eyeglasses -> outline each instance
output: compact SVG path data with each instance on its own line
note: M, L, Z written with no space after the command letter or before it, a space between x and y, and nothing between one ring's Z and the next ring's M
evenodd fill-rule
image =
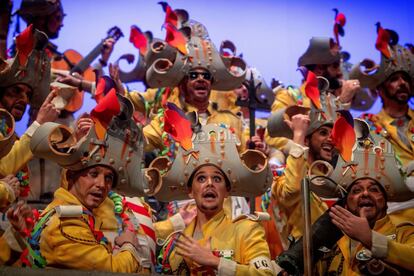
M209 81L212 79L212 75L208 72L199 72L193 71L188 73L188 76L190 80L194 80L198 79L199 75L200 77L201 75L202 79Z

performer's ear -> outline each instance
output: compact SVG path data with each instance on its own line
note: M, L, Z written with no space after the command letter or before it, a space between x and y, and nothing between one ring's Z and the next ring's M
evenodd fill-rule
M191 187L188 187L188 195L190 199L194 199L194 197L193 192Z

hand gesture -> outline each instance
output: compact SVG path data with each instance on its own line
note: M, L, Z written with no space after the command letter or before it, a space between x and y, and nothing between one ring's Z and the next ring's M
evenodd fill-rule
M17 198L20 194L20 183L18 179L13 175L8 175L2 179L0 180L2 181L11 188L11 189L14 193L14 198Z
M109 70L110 76L115 83L115 87L118 94L119 92L120 96L125 94L125 91L119 76L119 66L116 64L110 64L109 66Z
M177 250L177 254L187 258L195 262L200 265L213 267L213 268L217 269L220 261L220 258L214 255L210 249L211 245L211 237L205 246L201 246L196 240L183 234L182 234L176 243Z
M22 201L19 201L16 205L10 208L9 209L6 214L9 221L13 228L24 237L25 237L29 236L31 231L32 231L34 224L34 218L35 220L33 213L31 209L27 204Z
M360 90L361 89L359 80L353 79L351 80L343 80L342 82L342 86L340 90L340 92L339 99L341 103L347 103L351 102L356 92Z
M54 122L57 118L60 113L60 109L59 111L53 104L52 101L56 96L56 88L53 88L52 90L47 97L40 108L37 115L36 120L39 124L42 124L46 122Z
M112 52L114 47L115 41L113 38L107 38L103 43L103 48L101 54L101 58L104 63L107 63Z
M84 114L78 119L76 127L76 135L78 141L88 133L94 122L93 121L89 116L88 114Z
M356 216L344 208L338 205L334 205L330 210L329 214L331 218L333 223L350 238L361 242L367 249L371 249L372 243L372 231L369 225L368 221L365 216L364 210L360 211L361 217Z
M134 246L138 251L140 247L140 245L138 239L135 233L128 230L126 230L126 231L122 233L117 237L116 237L114 241L116 246L123 247L121 246L125 243L129 243Z
M291 120L285 120L285 123L292 129L293 133L293 141L301 145L304 145L305 137L306 137L306 133L309 127L310 123L310 119L308 115L302 114L297 114L293 116L292 116Z
M80 74L76 73L68 74L70 73L57 72L53 72L57 77L55 81L58 82L62 83L75 87L80 87L81 82L83 79L83 78Z
M197 213L197 208L193 205L189 203L188 203L183 206L183 207L179 209L179 213L183 219L186 226L188 226L195 217L196 217Z
M254 149L262 152L267 155L269 154L270 150L268 146L259 135L254 135L256 136L252 136L247 142L247 145L254 144Z

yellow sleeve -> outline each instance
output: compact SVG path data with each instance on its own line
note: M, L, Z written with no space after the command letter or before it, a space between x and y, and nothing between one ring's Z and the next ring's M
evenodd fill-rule
M289 154L286 161L286 167L282 175L274 178L272 186L272 196L276 198L280 202L284 202L285 205L289 205L289 201L293 204L296 203L297 199L300 198L301 182L305 174L306 166L306 161L303 154L296 158Z
M264 139L267 144L272 147L279 150L283 151L288 143L289 139L284 137L270 137L270 134L269 136L268 132L266 128Z
M156 115L151 121L148 125L144 127L143 131L144 135L147 140L147 143L145 147L145 151L148 152L153 150L157 148L162 150L163 149L162 136L161 124L159 119Z
M7 183L0 181L0 209L3 209L9 206L11 202L13 202L15 198L12 191L9 189Z
M125 94L128 99L130 99L134 106L135 110L145 114L147 112L146 111L145 107L146 103L151 103L155 100L156 94L158 90L157 88L151 88L149 89L148 89L143 93L136 91L132 91L128 93Z
M0 160L0 176L5 176L10 174L14 175L27 164L27 163L33 156L33 155L30 149L30 139L29 135L25 134L19 139L21 140L16 140L10 152L6 155Z
M141 113L145 114L145 99L141 93L136 91L132 91L134 92L126 92L125 95L133 104L135 111L141 112Z
M185 228L185 224L179 213L176 214L163 221L158 222L154 223L154 226L156 234L157 239L166 239L171 233L175 231L184 230Z
M19 233L18 234L10 224L4 232L0 237L0 265L12 265L18 262L20 256L22 252L25 248L24 239Z
M388 250L386 258L384 260L390 264L394 264L407 270L414 271L414 264L413 260L414 252L414 226L410 224L405 226L401 227L397 230L397 240L388 240L386 236L382 236L387 239L388 245Z
M289 106L297 104L296 103L296 102L292 97L287 89L283 89L279 91L278 91L275 97L275 99L272 105L271 110L273 112L274 112L280 109L285 108Z
M273 103L271 108L271 112L275 112L279 110L280 109L285 108L289 106L297 104L296 100L292 97L287 89L283 89L279 91L278 91L275 97L275 99ZM265 136L265 141L268 145L273 147L279 150L284 150L285 146L287 145L289 139L288 139L284 137L270 137L267 130L266 129Z
M237 239L241 242L240 249L242 253L242 258L240 262L235 264L235 273L232 275L275 275L273 271L270 259L270 253L268 245L265 239L265 235L264 230L260 223L247 220L245 220L237 226ZM221 257L219 268L219 275L231 275L231 266L236 262L222 258Z
M67 218L59 219L55 214L51 219L49 225L43 230L40 240L40 247L41 253L47 262L47 266L83 270L92 270L129 273L138 271L139 265L132 252L127 250L121 251L115 255L104 245L100 244L96 241L92 232L86 222L78 218Z
M0 263L1 267L3 265L10 260L11 256L11 249L7 242L7 240L2 236L0 236Z

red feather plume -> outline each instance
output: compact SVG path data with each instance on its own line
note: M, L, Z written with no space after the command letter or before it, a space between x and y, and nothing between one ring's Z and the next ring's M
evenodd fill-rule
M337 9L334 9L335 13L334 30L333 29L337 45L340 46L339 40L339 36L342 36L343 38L345 31L344 33L344 27L346 23L346 18L344 14L343 13L339 13Z
M307 71L306 75L305 88L304 86L306 96L310 99L312 103L316 108L320 110L322 108L320 100L320 92L318 86L318 80L316 76L312 71L308 70L305 71Z
M191 126L191 122L186 118L181 115L178 111L171 109L167 108L164 114L164 131L171 135L175 141L179 142L182 148L187 151L193 147L192 142L192 136L193 132Z
M120 104L117 97L115 89L111 88L109 92L103 97L101 99L95 107L91 112L91 118L95 124L95 128L97 135L99 139L103 139L106 133L106 130L113 117L120 113Z
M381 23L377 23L377 39L375 45L376 49L380 51L385 57L389 59L391 58L391 54L389 48L390 35L388 31L383 29L380 24Z
M356 141L356 137L355 133L354 128L353 118L349 111L345 110L338 111L338 116L334 124L331 135L334 144L336 149L338 150L340 155L345 162L350 162L352 159L353 148Z
M160 2L157 4L160 4L166 14L165 17L164 24L171 24L176 27L178 26L178 17L176 13L172 9L167 2Z
M145 34L141 31L139 27L135 26L131 26L130 36L129 40L139 51L142 56L145 56L148 50L148 40Z
M175 48L184 55L188 55L187 47L186 49L187 40L186 36L175 27L173 25L169 24L165 24L165 29L166 27L167 32L165 40L169 45Z
M111 89L115 88L115 84L113 80L109 77L108 76L104 76L100 78L96 86L95 97L96 102L99 104L102 99L109 93Z
M16 37L15 40L17 50L18 54L19 62L20 65L25 66L27 62L28 58L32 51L34 47L33 25L31 24Z

